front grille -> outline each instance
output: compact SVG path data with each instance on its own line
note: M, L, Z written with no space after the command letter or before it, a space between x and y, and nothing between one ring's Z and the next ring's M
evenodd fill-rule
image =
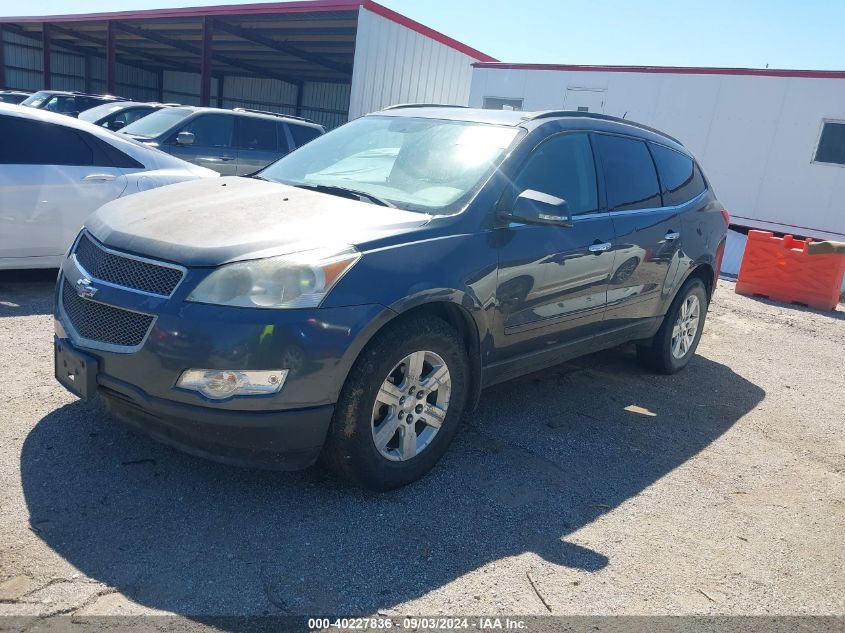
M74 290L70 283L64 278L62 289L62 308L72 326L79 336L85 339L118 346L135 347L142 343L154 319L152 315L147 315L121 309L81 298Z
M179 269L147 262L113 253L105 250L84 232L75 249L76 258L80 265L94 278L120 286L168 297L182 280L183 272Z

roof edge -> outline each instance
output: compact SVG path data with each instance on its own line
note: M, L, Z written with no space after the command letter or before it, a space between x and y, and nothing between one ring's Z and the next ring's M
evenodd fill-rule
M361 7L374 13L452 48L483 63L499 63L497 59L427 26L388 8L372 0L362 0Z
M555 71L638 73L667 74L720 75L778 77L815 78L826 78L845 79L845 71L823 70L732 68L714 67L681 67L657 66L582 65L548 64L522 63L505 63L475 62L473 68Z
M100 20L132 20L213 16L257 15L279 13L312 13L338 11L350 11L363 8L456 50L481 62L498 62L497 59L425 25L375 2L371 0L294 0L287 2L255 3L251 4L206 6L136 10L82 14L72 14L37 16L0 17L0 23L61 23Z
M280 13L296 13L342 11L352 11L364 5L364 0L294 0L289 2L258 3L237 5L196 6L173 8L133 10L82 14L67 14L43 16L0 17L0 23L67 22L74 22L96 20L149 19L191 17L199 17L205 15L219 16L232 15L250 15Z

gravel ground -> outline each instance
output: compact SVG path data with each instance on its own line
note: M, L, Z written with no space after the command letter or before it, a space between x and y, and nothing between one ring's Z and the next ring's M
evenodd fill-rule
M233 614L367 614L845 614L845 441L845 310L823 313L736 296L729 282L721 282L697 356L683 373L670 377L650 375L635 363L630 348L603 352L487 390L480 408L468 417L451 451L430 476L404 489L379 496L345 486L318 469L282 474L229 468L176 452L117 425L98 405L80 402L60 388L52 378L51 274L6 274L0 277L0 615L176 613L191 616Z

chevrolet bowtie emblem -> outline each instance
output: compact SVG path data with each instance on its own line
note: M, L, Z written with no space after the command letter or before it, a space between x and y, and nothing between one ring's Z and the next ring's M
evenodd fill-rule
M89 279L83 277L77 280L76 285L76 291L78 295L83 298L92 298L97 294L98 288L94 287Z

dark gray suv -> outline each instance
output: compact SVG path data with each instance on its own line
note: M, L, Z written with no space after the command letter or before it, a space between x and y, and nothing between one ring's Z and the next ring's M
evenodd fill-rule
M319 138L249 178L205 179L133 195L105 205L90 217L62 267L56 298L56 377L80 397L102 396L118 417L177 447L228 462L286 469L309 466L320 454L342 474L370 488L389 489L420 478L445 453L463 414L483 398L482 388L592 352L635 340L642 362L658 372L673 373L687 366L696 351L719 270L729 218L690 152L672 137L626 120L579 112L519 112L405 106L361 117Z
M277 160L294 149L325 133L322 126L306 119L273 113L238 108L234 110L185 106L159 110L123 128L121 132L141 142L152 145L182 159L216 171L227 176L251 174Z

